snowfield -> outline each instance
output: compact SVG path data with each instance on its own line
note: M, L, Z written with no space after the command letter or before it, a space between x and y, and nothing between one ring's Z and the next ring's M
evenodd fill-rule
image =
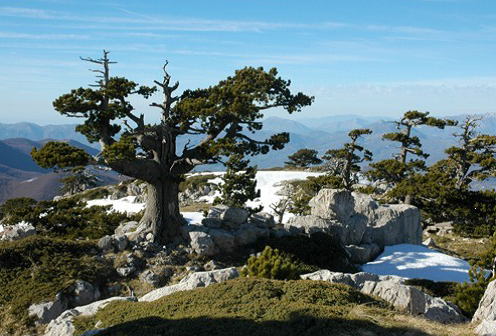
M301 180L305 179L309 176L319 176L319 173L293 171L259 171L256 176L257 184L257 188L261 190L261 196L255 200L247 203L248 206L253 207L263 206L263 211L274 214L270 205L279 201L284 196L276 195L281 188L280 182L294 180ZM88 206L99 205L112 205L113 209L120 212L135 213L141 211L144 207L144 203L133 203L135 196L129 196L118 200L103 199L99 199L88 201ZM190 223L199 223L203 217L200 213L182 213L186 220ZM200 199L211 204L215 198L221 194L217 192L212 196L206 196ZM221 183L221 177L222 173L197 173L200 174L212 174L220 176L208 181L217 184ZM287 214L283 217L285 223L293 214Z
M395 275L406 278L421 278L436 281L470 282L468 271L470 267L467 261L447 255L437 251L432 250L422 245L400 244L401 245L386 246L384 252L374 261L363 265L363 271L380 275Z
M407 278L421 278L436 281L449 281L462 282L469 281L468 271L470 267L466 261L430 249L422 245L401 244L393 246L387 246L382 254L374 261L363 265L363 271L380 275L395 275ZM277 195L282 186L281 182L290 180L303 179L309 176L318 176L320 173L280 171L259 171L256 176L257 186L261 191L261 197L247 204L252 207L263 206L265 212L273 213L270 205L279 201L283 196ZM111 205L115 211L133 213L141 211L144 207L144 203L133 203L135 197L129 196L118 200L101 199L88 201L88 206L97 205ZM203 217L202 212L182 212L183 216L189 224L200 223ZM223 173L197 173L201 174L214 174L219 176L209 181L217 184L221 182L220 175ZM211 204L217 195L204 197L201 199ZM285 223L293 214L285 214L284 221Z

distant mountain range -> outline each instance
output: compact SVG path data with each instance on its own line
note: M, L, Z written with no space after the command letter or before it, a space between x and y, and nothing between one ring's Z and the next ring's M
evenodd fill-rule
M76 124L40 126L32 123L0 124L0 150L0 203L8 197L28 196L39 199L50 198L57 194L59 186L58 182L59 176L37 166L32 160L29 153L32 148L40 146L51 139L68 141L73 145L84 149L92 155L96 154L98 144L89 144L83 136L75 131ZM289 131L291 140L284 150L278 151L252 158L252 162L261 168L282 167L288 156L302 148L310 148L318 150L321 155L329 149L341 147L343 143L349 142L348 133L353 128L369 128L374 132L362 141L363 145L374 153L374 161L392 157L398 150L395 144L381 139L382 134L396 131L396 127L391 118L385 117L365 117L354 115L339 115L319 118L300 119L296 121L278 117L265 118L263 130L256 133L256 139L264 139L275 133ZM424 126L414 130L414 134L420 138L425 152L431 154L426 163L431 164L445 157L444 150L448 147L456 144L456 138L451 135L459 130L453 126L443 130ZM480 122L479 132L496 135L496 116L487 114ZM207 166L199 166L196 170L220 170L220 166ZM109 174L104 178L110 182L119 179L117 175ZM182 149L188 139L178 139L178 149ZM467 115L459 115L446 118L463 121ZM189 139L192 145L201 138L197 136Z

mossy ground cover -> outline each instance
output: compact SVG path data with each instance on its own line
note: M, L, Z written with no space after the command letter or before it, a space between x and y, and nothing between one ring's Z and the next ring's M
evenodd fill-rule
M27 316L27 309L31 304L54 300L56 293L70 286L75 280L80 279L93 283L104 282L107 276L105 263L94 257L98 247L92 242L80 242L51 238L32 236L20 241L0 243L0 333L24 335L31 334L30 329L34 327L34 321Z
M459 327L444 326L396 313L385 304L359 292L346 285L315 281L285 281L249 278L242 278L191 291L179 292L153 302L120 302L109 305L92 317L76 318L76 325L79 333L93 328L99 320L102 327L111 327L99 335L264 335L276 336L281 335L422 335L473 335L468 329L464 331Z

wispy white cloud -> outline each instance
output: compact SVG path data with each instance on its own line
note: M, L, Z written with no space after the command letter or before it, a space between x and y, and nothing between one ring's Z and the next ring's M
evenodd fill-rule
M25 33L5 32L0 32L0 38L9 39L18 39L41 40L65 40L84 39L88 39L91 37L87 35L69 34L29 34Z

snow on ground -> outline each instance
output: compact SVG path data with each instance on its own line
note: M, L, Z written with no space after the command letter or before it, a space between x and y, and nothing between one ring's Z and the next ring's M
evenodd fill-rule
M144 203L133 203L136 196L128 196L117 200L105 199L98 199L87 201L87 207L96 206L102 206L111 205L114 210L119 212L136 213L144 209Z
M273 210L269 206L277 202L284 197L276 194L282 187L280 183L284 181L297 180L303 180L310 176L318 176L322 173L318 173L295 171L258 171L256 176L257 184L257 189L261 189L261 196L253 201L246 202L249 207L255 208L261 205L264 207L262 211L274 214ZM221 194L218 191L215 195L202 197L201 200L207 201L208 203L212 203L215 198ZM221 183L221 179L220 176L214 179L208 181L217 184ZM285 214L283 222L285 222L294 215L287 213L289 214Z
M261 190L261 196L254 201L248 202L248 206L253 207L264 206L263 211L273 213L270 205L279 201L283 196L275 195L281 188L280 182L285 181L299 179L305 179L309 176L317 176L321 174L319 173L292 171L259 171L256 176L257 184L257 188ZM128 196L117 200L103 199L99 199L88 201L88 206L99 205L112 205L114 210L121 212L134 213L141 211L144 207L144 203L134 203L135 196ZM183 215L189 223L197 223L201 222L202 217L201 213L183 213ZM222 173L197 173L200 174L214 174L219 176L208 181L217 184L221 182L221 177ZM221 193L217 192L214 196L205 196L200 199L210 203ZM293 214L286 214L284 220L286 222Z
M363 265L363 271L380 275L395 275L407 278L421 278L436 281L470 282L468 271L470 267L466 261L430 249L423 245L401 244L400 245L386 246L384 252L374 261Z
M468 271L470 266L466 261L443 254L421 245L402 244L393 246L387 246L382 254L374 261L363 266L363 271L383 275L396 275L407 278L422 278L437 281L451 281L462 282L469 281ZM257 188L261 189L261 197L247 204L252 207L264 206L263 211L273 213L270 205L279 201L283 197L276 194L282 188L279 182L298 179L304 179L309 176L318 176L319 173L283 171L259 171L256 176L257 182ZM88 206L97 205L112 205L115 210L121 212L135 213L141 211L144 207L144 203L133 203L135 197L130 196L117 200L103 199L88 201ZM202 212L183 212L182 214L189 224L200 223L203 217ZM209 181L213 183L221 183L220 173L208 173L220 176ZM204 197L204 201L211 203L217 195ZM292 215L285 214L284 222Z
M22 181L21 183L29 183L34 181L38 178L36 177L34 178Z

